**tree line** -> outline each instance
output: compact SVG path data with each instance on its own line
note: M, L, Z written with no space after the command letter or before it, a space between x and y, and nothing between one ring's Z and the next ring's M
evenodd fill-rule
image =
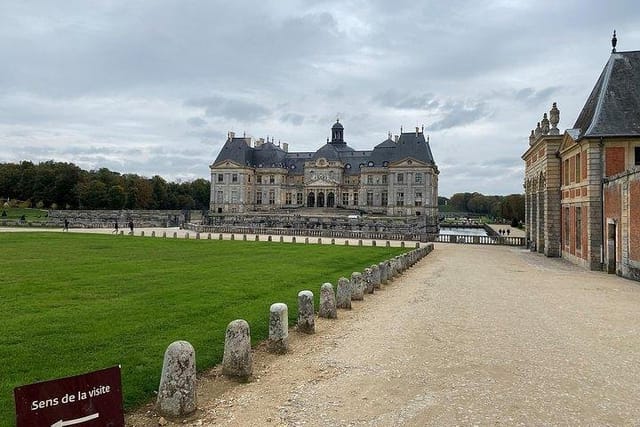
M20 207L31 207L45 209L191 209L207 210L209 206L210 182L204 179L198 179L188 182L168 182L158 175L148 178L133 174L122 174L103 168L96 170L86 171L72 163L67 163L50 161L35 164L29 161L23 161L19 163L0 163L0 197L8 201L16 200L21 201Z
M505 196L493 195L485 195L475 192L472 193L467 192L463 193L455 193L449 200L443 197L439 197L440 211L465 212L490 216L496 218L501 218L512 221L524 222L525 218L525 206L524 195L520 194L513 194Z

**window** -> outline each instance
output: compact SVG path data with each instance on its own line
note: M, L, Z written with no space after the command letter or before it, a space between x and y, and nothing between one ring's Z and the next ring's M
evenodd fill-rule
M292 204L292 193L288 192L285 195L285 204L290 205Z
M569 244L569 208L565 206L564 211L564 219L563 223L564 227L564 242L563 242L565 246L568 246Z
M635 148L634 146L634 155L635 159L634 160L634 165L639 166L640 166L640 146L636 146Z
M385 174L383 175L382 176L382 184L387 184L387 175Z
M421 184L423 181L423 177L422 173L415 173L415 183L417 184Z
M581 155L579 152L575 157L575 181L580 183L581 179Z
M238 192L234 190L235 191L231 191L231 203L238 203Z
M274 190L270 190L269 193L269 203L270 205L274 205L275 203L275 192Z
M415 199L414 197L415 202L415 206L418 207L422 206L422 192L415 192Z
M349 198L349 194L345 192L346 193L342 193L342 205L347 206L348 204Z
M563 173L564 185L568 185L569 183L569 161L568 159L563 162Z
M259 175L257 177L257 183L260 184L262 183L262 177L263 176Z
M381 193L381 205L383 206L387 206L388 204L388 194L386 191Z
M259 190L256 194L256 204L258 205L262 204L262 192L260 191Z
M270 184L274 184L275 182L275 177L272 175L270 175L269 178L269 182Z
M367 175L367 184L373 184L373 176L371 175Z
M576 240L575 245L576 249L579 250L581 249L582 231L582 221L581 208L576 206L575 211L575 236Z
M356 206L358 205L358 193L356 192L354 193L353 194L353 205Z
M216 202L219 203L223 203L224 196L224 192L222 191L217 191L216 198Z
M222 174L218 174L217 177L217 182L221 183L224 182L224 175Z
M296 201L298 205L299 205L303 204L303 193L297 193L297 196Z
M369 166L367 167L372 167L374 166L374 162L373 161L369 161L367 165Z
M397 193L396 202L396 206L400 206L398 207L404 206L404 194L403 192L399 192Z
M399 184L403 184L404 182L404 174L402 173L398 173L397 176L397 183Z
M238 175L237 173L233 173L232 176L232 183L237 183L238 181Z
M373 206L374 203L373 198L374 200L374 196L373 192L367 192L366 205L369 206Z

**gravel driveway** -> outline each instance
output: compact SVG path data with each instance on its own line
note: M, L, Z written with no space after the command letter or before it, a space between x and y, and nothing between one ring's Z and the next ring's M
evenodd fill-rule
M255 380L247 384L236 384L220 376L217 368L200 378L199 411L187 420L174 420L181 425L284 426L565 425L640 425L640 284L602 273L585 271L568 263L518 249L503 247L436 244L437 249L387 287L357 303L351 311L340 310L337 320L318 319L316 335L308 336L291 331L291 353L274 357L258 347L254 359ZM158 418L148 406L128 418L128 425L147 426L158 425Z

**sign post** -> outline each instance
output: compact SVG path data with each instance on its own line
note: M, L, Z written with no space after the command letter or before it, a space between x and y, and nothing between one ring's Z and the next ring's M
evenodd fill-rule
M21 386L14 389L17 427L63 427L67 426L88 427L108 426L113 427L124 427L124 418L122 404L122 391L120 366L113 367L76 376Z

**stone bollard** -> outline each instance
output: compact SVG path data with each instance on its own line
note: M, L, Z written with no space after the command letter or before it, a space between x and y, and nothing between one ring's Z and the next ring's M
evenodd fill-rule
M364 240L360 239L358 241L358 246L363 246L363 241Z
M122 236L124 235L124 231L121 230L120 233L121 237Z
M187 232L186 231L184 239L185 238L187 241L189 238L189 233Z
M286 304L282 303L273 303L270 308L269 334L268 349L271 353L285 354L288 350L288 309Z
M293 236L291 241L292 243L296 243L296 238L297 237Z
M145 236L145 234L144 230L142 230L140 236L143 237Z
M351 300L352 290L352 285L350 280L346 278L342 277L338 280L337 291L337 308L348 309L352 308Z
M386 247L390 247L390 241L386 241Z
M373 294L374 292L374 284L372 278L372 272L371 268L365 268L362 276L363 280L363 284L365 288L366 293L369 294Z
M174 417L179 417L188 415L194 412L197 408L196 383L196 364L195 351L191 344L186 341L176 341L169 345L165 353L160 383L158 391L157 402L157 408L162 414Z
M315 318L314 301L313 292L306 290L298 292L298 321L297 323L298 331L304 333L311 334L315 333Z
M352 290L352 294L351 296L352 300L357 300L359 301L364 300L364 290L365 290L363 281L362 274L358 272L353 272L351 278Z
M285 242L284 241L284 237L281 235L280 234L279 241L281 243Z
M218 237L218 240L223 240L223 235L221 232Z
M200 240L200 234L201 233L197 232L195 238L196 240Z
M388 282L388 278L387 273L386 264L385 262L381 262L377 265L379 266L380 274L380 280L381 284L385 284L385 286Z
M309 240L308 237L306 237L304 242L305 244L309 244Z
M401 243L401 248L405 248L405 243L403 240Z
M252 364L251 341L249 324L245 320L239 319L230 322L226 330L225 339L222 371L224 375L246 381L252 374Z
M162 237L162 238L166 238L166 232L163 232Z
M349 246L349 240L345 240L344 244L345 246Z
M243 234L243 239L241 240L246 241L247 241L247 235L245 234Z
M151 233L151 237L156 237L156 233L154 229Z
M420 243L418 242L416 242L415 247L416 249L420 248Z
M331 245L335 245L335 239L331 239Z
M255 237L255 241L259 241L259 235L256 235Z
M375 246L373 247L377 246L377 243L374 239L372 242L372 246Z
M208 233L207 236L207 240L211 240L212 236L211 233Z
M320 298L319 317L328 318L334 319L337 318L337 313L336 300L332 285L331 283L324 283L321 287ZM350 302L350 296L349 298L349 304Z
M317 239L317 244L322 244L322 239L320 238Z
M176 232L173 233L173 238L176 239L177 239L178 235L178 233Z
M235 240L235 236L236 235L232 234L231 233L230 240L234 241Z
M380 269L378 264L374 264L370 267L372 274L372 281L375 289L380 289L381 287L381 278Z
M269 235L267 240L268 242L272 242L272 237L273 236Z

